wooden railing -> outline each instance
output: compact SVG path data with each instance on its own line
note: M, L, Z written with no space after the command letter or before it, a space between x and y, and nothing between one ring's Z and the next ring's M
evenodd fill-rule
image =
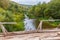
M4 35L8 35L8 32L5 28L3 24L18 24L15 22L0 22L0 26Z
M12 34L23 34L34 33L46 32L54 32L52 31L48 31L44 30L43 32L42 27L42 23L45 21L60 21L60 20L40 20L40 23L37 29L36 30L28 31L24 31L16 32L12 32ZM9 34L7 30L5 28L3 24L18 24L15 22L0 22L0 26L4 35L8 35ZM59 31L59 30L58 29L58 31ZM56 31L55 30L55 32L56 32Z
M37 30L42 30L42 26L43 22L52 21L52 22L55 21L60 21L59 19L55 20L40 20L40 22L38 26Z

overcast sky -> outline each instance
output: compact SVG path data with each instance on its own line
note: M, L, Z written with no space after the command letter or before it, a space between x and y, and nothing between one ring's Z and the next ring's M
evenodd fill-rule
M31 5L35 5L40 2L43 3L41 2L46 2L46 3L50 1L51 0L11 0L21 4Z

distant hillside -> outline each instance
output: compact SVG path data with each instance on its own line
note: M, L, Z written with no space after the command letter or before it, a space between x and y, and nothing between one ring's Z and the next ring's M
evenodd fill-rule
M32 7L34 5L30 5L20 4L21 6Z
M28 9L32 7L34 5L31 5L19 4L13 1L11 2L14 4L15 4L19 5Z
M26 6L23 6L15 2L9 1L9 5L7 9L7 6L5 10L4 8L0 6L0 16L1 14L0 18L1 17L0 21L20 21L24 19L24 12L25 14L28 9ZM2 16L2 14L3 14L3 15Z

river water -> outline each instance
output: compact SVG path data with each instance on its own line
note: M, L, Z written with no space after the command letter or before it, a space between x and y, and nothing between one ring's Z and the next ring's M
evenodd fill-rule
M25 27L25 31L36 30L34 23L34 19L29 19L29 18L26 14L25 16L24 23Z

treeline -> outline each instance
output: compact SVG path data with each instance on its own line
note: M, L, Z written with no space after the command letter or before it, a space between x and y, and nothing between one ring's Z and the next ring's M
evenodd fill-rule
M23 24L24 18L24 14L26 14L31 18L37 19L38 23L37 21L37 25L41 19L60 19L60 0L52 0L48 3L43 2L42 4L40 3L39 3L36 5L30 6L32 5L28 6L30 5L21 5L12 1L8 0L0 0L0 22L17 22L17 24L15 25L4 25L8 31L18 31L22 30L20 31L24 30L24 22ZM56 21L55 24L52 25L56 25ZM57 23L58 23L58 22L57 21ZM1 30L0 29L0 31L1 31Z
M36 24L38 25L40 20L44 20L53 19L60 19L60 0L51 0L51 1L47 3L43 2L44 3L38 3L38 4L31 7L28 11L28 16L31 18L37 19L36 23L37 22ZM59 26L60 22L60 21L56 21L58 22L47 22L43 25L44 29L45 27L50 28L54 28L55 27L56 28L58 24ZM49 24L51 26L46 25Z
M39 4L33 6L33 7L30 8L32 9L29 9L28 13L29 11L28 15L31 16L31 18L43 18L50 19L48 18L55 19L60 19L60 0L52 0L48 3L43 2L41 5L41 3L37 3ZM33 16L34 17L32 17L32 16Z
M23 6L20 6L20 4L17 4L18 3L12 2L12 1L8 1L8 0L6 1L6 0L2 0L0 1L0 14L1 16L0 16L2 19L0 19L0 21L21 21L24 18L24 14L26 9L27 10L26 7ZM3 3L1 3L2 1ZM8 1L8 2L7 1Z
M17 22L17 24L13 25L4 25L8 31L15 31L24 30L24 25L23 21L24 17L24 13L27 12L25 11L29 9L25 6L23 6L19 4L9 0L0 0L0 22ZM0 31L1 31L1 30L0 29Z

